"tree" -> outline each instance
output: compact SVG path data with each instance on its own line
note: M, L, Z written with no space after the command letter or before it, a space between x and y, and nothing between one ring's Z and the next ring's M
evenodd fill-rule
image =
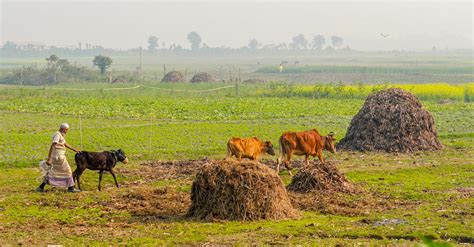
M51 65L56 63L59 59L59 57L53 54L48 58L46 58L46 62L47 60L50 65Z
M323 46L326 42L325 37L323 35L317 34L319 35L315 35L313 39L312 44L313 49L321 50Z
M196 32L192 31L194 32L190 32L187 36L187 40L191 43L191 49L194 51L199 49L201 45L202 40L200 35Z
M333 47L337 48L341 47L343 43L343 39L341 37L335 36L331 36L331 42L333 46Z
M291 44L290 43L290 47L297 50L302 49L306 49L308 45L308 42L303 34L299 34L299 35L293 37L292 40L293 40Z
M58 56L54 54L53 54L49 56L51 57L46 58L47 63L45 79L47 82L56 83L57 81L57 69L58 65L57 64L59 60L60 60Z
M155 36L150 36L148 39L148 51L155 51L158 46L158 38Z
M104 74L109 67L110 67L112 63L112 59L111 58L106 56L98 55L97 57L96 55L93 61L94 66L95 66L99 67L101 74Z
M249 42L248 47L253 50L257 50L260 45L258 41L255 39L253 39Z

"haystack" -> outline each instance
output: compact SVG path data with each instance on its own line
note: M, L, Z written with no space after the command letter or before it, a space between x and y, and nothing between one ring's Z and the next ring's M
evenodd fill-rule
M427 110L423 109L421 104L417 98L412 94L396 88L381 91L368 97L365 102L362 108L352 120L348 129L346 136L338 143L337 147L344 149L351 150L368 151L377 150L389 152L412 152L426 150L438 150L442 148L442 145L438 139L433 117Z
M287 188L291 191L299 192L304 193L311 191L319 191L342 192L351 193L355 191L355 188L337 168L333 163L327 161L324 163L311 163L309 167L305 167L298 171L298 172L292 179L290 183Z
M195 74L190 81L191 83L204 82L213 82L215 81L213 77L208 73L204 72L200 72L196 74Z
M265 83L266 81L265 79L257 78L250 78L252 79L248 79L242 82L250 84L262 83Z
M271 169L259 163L249 162L223 161L213 161L203 166L196 176L192 186L191 197L192 203L188 212L188 216L206 220L216 219L225 220L247 220L270 219L282 219L299 217L299 213L293 208L282 181L278 175Z
M178 71L172 71L168 73L162 78L161 82L184 82L185 80L183 73L182 73Z

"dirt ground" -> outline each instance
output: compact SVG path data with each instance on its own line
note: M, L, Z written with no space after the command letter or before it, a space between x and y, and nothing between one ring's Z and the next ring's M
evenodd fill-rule
M135 169L129 169L119 168L117 171L125 176L132 176L138 178L136 180L125 182L126 186L130 188L124 192L113 196L121 203L114 203L107 205L115 209L128 211L137 217L155 219L164 219L179 215L183 218L190 205L190 192L171 187L157 188L149 188L147 184L165 180L178 180L180 186L190 186L194 177L203 165L211 161L207 158L198 160L166 161L152 161L140 164L139 168ZM392 199L377 192L367 191L355 185L358 189L351 193L345 193L334 191L315 191L303 193L288 191L292 203L295 208L300 210L351 216L361 216L368 215L373 212L379 212L396 208L404 208L408 209L416 206L417 202L398 200ZM264 160L261 162L273 169L277 166L274 161L268 160ZM299 168L303 166L303 161L296 160L291 163L294 168ZM318 165L318 161L312 161L310 165Z

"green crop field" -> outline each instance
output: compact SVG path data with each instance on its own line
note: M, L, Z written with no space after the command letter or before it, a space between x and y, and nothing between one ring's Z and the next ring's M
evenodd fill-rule
M295 207L302 211L302 218L294 220L243 222L227 221L207 222L185 218L193 176L151 178L143 170L147 161L164 160L186 160L207 157L219 159L225 156L227 140L233 136L257 137L277 143L278 138L284 131L316 128L324 133L334 131L338 139L343 137L352 118L362 106L367 95L388 85L308 85L277 83L252 85L238 84L176 84L148 83L141 87L124 90L108 90L112 88L134 87L139 85L88 84L89 91L71 90L87 88L80 84L57 84L51 87L0 88L0 244L44 245L49 244L77 245L128 244L170 245L193 244L240 244L281 245L292 244L315 245L414 245L434 239L435 243L468 244L474 242L474 196L474 109L472 84L408 84L387 86L400 86L418 96L425 108L433 114L440 139L445 148L437 152L421 152L414 154L390 154L374 152L361 153L341 151L336 154L326 154L351 181L364 190L364 194L348 195L330 195L326 203ZM33 191L38 184L38 162L46 158L51 136L63 121L71 124L67 139L70 144L83 150L94 151L123 148L131 161L128 165L118 164L118 178L121 188L114 188L110 175L105 175L102 193L96 190L98 178L96 172L86 171L82 181L85 191L78 194L68 194L58 189L41 194ZM286 185L290 178L285 169L281 174ZM68 160L73 167L73 153L68 151ZM201 91L229 86L217 91ZM276 159L267 155L264 159Z

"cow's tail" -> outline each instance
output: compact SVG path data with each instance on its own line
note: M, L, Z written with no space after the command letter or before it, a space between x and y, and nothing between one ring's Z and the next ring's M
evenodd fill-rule
M279 145L280 155L278 159L277 157L277 164L280 164L284 159L284 157L286 153L286 151L284 147L283 138L283 134L279 139Z
M231 158L232 154L231 146L231 142L230 139L227 143L227 152L226 157L225 159L227 160Z

